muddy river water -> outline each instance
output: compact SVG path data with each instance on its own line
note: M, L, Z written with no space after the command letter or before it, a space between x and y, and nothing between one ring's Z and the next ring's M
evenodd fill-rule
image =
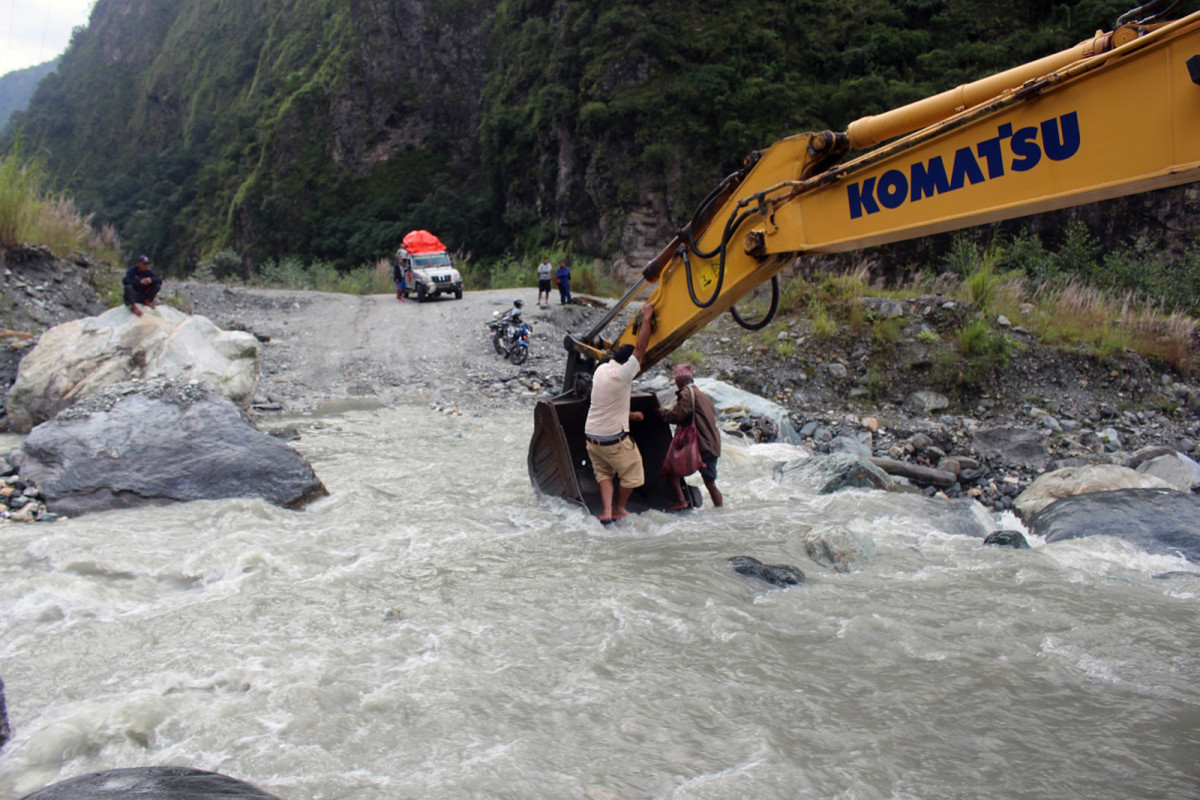
M242 499L100 514L48 524L0 527L0 666L15 738L0 754L0 796L12 798L82 773L119 767L176 764L223 772L290 800L433 798L848 798L1182 798L1200 795L1200 573L1183 559L1147 555L1115 539L1095 538L1016 550L995 548L945 529L929 500L859 490L824 496L774 481L773 465L802 453L780 445L748 446L729 440L719 468L727 506L679 515L651 512L606 528L575 507L533 494L524 466L533 415L521 410L462 417L413 406L299 419L301 450L332 493L300 513ZM876 554L851 574L835 574L807 559L802 535L829 525L869 536ZM736 554L797 566L809 576L803 585L782 590L739 576L726 563Z

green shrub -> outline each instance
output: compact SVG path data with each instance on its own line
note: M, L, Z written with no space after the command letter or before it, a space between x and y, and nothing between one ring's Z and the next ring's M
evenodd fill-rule
M798 351L798 347L795 341L789 340L777 340L774 345L774 349L777 355L782 358L790 359L794 357Z
M874 402L878 402L884 399L887 395L889 384L885 372L872 364L868 369L865 386L868 398Z
M830 318L824 304L819 301L815 301L810 307L810 318L812 322L814 335L823 338L830 338L836 333L837 325L835 321Z
M206 258L201 260L192 276L193 280L208 283L223 282L242 275L244 268L242 258L234 251L230 249L225 249L216 252Z
M966 232L958 232L952 238L949 246L943 258L943 263L946 269L953 274L964 278L976 269L979 262L979 252L970 234Z
M707 356L701 351L690 345L684 345L673 352L667 357L666 361L669 365L684 364L691 364L698 374L702 368L707 367Z
M891 317L893 318L874 320L871 326L871 333L874 341L885 348L889 348L895 345L902 337L905 321L900 317Z
M614 279L609 275L603 273L598 262L592 262L577 266L572 266L572 279L571 283L572 291L602 297L618 297L625 293Z

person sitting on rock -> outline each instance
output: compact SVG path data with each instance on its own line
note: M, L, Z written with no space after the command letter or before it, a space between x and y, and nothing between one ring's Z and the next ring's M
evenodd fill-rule
M138 258L136 265L127 271L123 279L124 291L124 304L136 315L141 316L143 312L136 305L140 303L151 308L156 308L155 299L162 285L162 278L155 274L151 267L150 259L143 255Z

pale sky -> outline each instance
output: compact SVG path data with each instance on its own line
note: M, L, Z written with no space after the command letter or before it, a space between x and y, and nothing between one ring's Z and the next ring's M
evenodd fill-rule
M74 27L86 25L94 0L0 0L0 75L49 61L63 52L69 42Z

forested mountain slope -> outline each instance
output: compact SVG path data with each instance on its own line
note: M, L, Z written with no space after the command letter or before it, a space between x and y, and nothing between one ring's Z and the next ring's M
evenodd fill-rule
M179 270L220 248L234 247L250 266L266 258L296 255L354 265L383 256L412 227L432 228L455 249L483 256L560 241L607 259L633 258L665 243L707 190L753 149L797 130L832 128L1073 44L1115 21L1132 0L1078 0L1052 4L1031 0L724 0L717 2L614 0L97 0L89 26L76 35L57 72L46 79L17 123L24 139L40 147L57 179L100 221L115 222L127 245ZM1179 193L1162 202L1182 207Z

